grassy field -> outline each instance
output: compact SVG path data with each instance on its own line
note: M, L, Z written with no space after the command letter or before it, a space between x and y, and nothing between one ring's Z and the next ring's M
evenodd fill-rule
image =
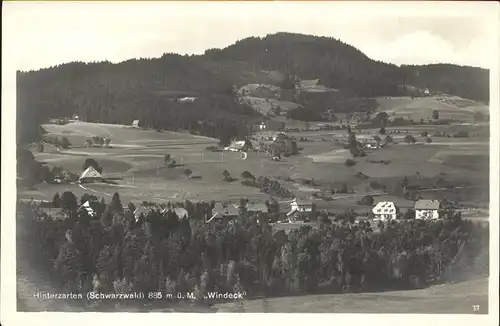
M50 135L68 137L73 145L80 145L93 136L112 137L112 148L74 148L58 151L53 149L43 153L33 152L36 159L50 166L59 166L66 170L81 173L85 158L92 157L102 166L104 177L122 178L115 184L40 184L31 190L19 190L18 198L51 199L55 192L72 191L78 196L88 193L110 200L114 192L119 192L123 203L130 201L137 203L146 200L162 202L188 199L194 201L229 200L237 203L241 197L261 201L271 198L256 188L242 186L239 180L230 183L223 181L222 172L226 170L238 180L244 170L258 176L276 177L282 180L291 179L280 183L301 197L306 198L317 190L327 190L333 183L346 182L350 191L354 190L356 194L336 194L337 199L332 201L317 201L317 208L340 212L352 207L359 213L371 211L371 206L360 206L356 202L363 193L374 191L369 186L370 181L394 180L409 176L434 177L441 173L447 180L466 181L487 189L489 175L488 162L489 152L488 139L476 132L478 126L419 126L404 128L418 140L416 145L403 144L404 133L393 135L398 144L385 148L367 151L367 157L356 158L357 164L352 167L345 166L344 162L349 156L342 146L330 140L346 138L346 131L290 133L298 138L307 137L309 141L298 143L303 149L299 156L285 157L281 162L275 162L262 153L250 153L245 161L239 153L206 151L207 146L216 144L218 140L182 133L138 129L126 126L79 122L62 126L44 125ZM244 301L243 308L246 312L312 312L361 313L472 313L472 305L480 305L481 309L476 313L487 313L487 279L482 279L456 284L449 284L420 290L373 293L333 295L312 295ZM453 132L469 129L470 138L433 137L432 144L425 144L421 132ZM413 202L388 195L375 196L375 201L392 200L402 209L413 207ZM164 168L164 157L167 153L184 167ZM239 305L232 303L216 304L216 310L223 312L235 311ZM371 138L378 130L365 130L357 134L358 139ZM185 167L201 175L202 179L189 179L184 172ZM373 164L367 160L391 160L390 164ZM282 224L276 228L287 230L297 226ZM304 179L317 181L312 185L302 183ZM424 193L425 198L433 198L437 193ZM283 209L287 209L287 202L282 202ZM369 178L359 178L361 173Z
M378 293L354 293L335 295L309 295L290 297L249 300L244 300L242 305L233 302L216 305L218 312L257 312L282 313L401 313L446 314L488 314L488 280L484 278L455 284L445 284L420 290L394 291ZM479 310L474 313L472 305L479 305Z
M188 144L212 143L216 140L210 138L178 132L149 130L134 128L131 126L110 124L79 122L73 122L64 125L46 124L42 126L50 135L67 137L72 145L83 145L86 139L92 138L94 136L106 137L112 139L111 145L130 148L140 148L144 146L161 145L175 144L179 145Z
M345 166L344 161L351 156L342 146L330 141L335 138L346 140L346 131L289 133L297 138L307 137L310 141L298 143L303 149L299 156L285 157L279 162L275 162L263 153L250 153L245 161L238 152L208 152L205 147L216 144L217 140L183 133L137 129L126 126L80 122L64 125L44 125L50 135L71 137L70 142L77 145L95 135L112 138L112 148L79 148L41 153L34 152L36 159L50 166L59 166L66 170L81 173L85 158L92 157L103 167L103 177L121 178L116 185L106 184L69 185L39 184L35 190L20 190L19 198L51 199L54 193L70 190L77 194L92 193L108 198L118 191L125 201L153 200L162 202L172 200L229 200L237 202L242 197L252 200L265 200L270 198L257 188L242 186L240 180L228 183L223 180L222 174L225 169L238 180L243 171L248 171L257 176L277 177L282 180L293 179L280 182L300 197L310 197L314 191L329 189L333 183L346 182L349 189L361 195L365 192L370 192L369 183L374 180L381 181L419 174L423 177L433 177L441 173L446 173L446 178L467 180L474 184L484 184L488 177L487 160L489 153L488 140L473 133L467 138L435 138L432 144L426 144L420 134L424 130L431 132L441 132L467 128L472 130L473 126L419 126L415 128L408 128L408 132L417 138L417 144L409 145L402 143L405 134L395 134L394 138L400 143L390 147L367 151L367 157L356 158L357 164L352 167ZM318 207L339 212L351 206L364 212L370 208L356 205L357 198L351 197L327 202L318 202ZM164 157L167 153L184 167L164 168ZM365 130L357 134L358 139L371 138L378 130ZM183 171L187 168L201 175L202 179L189 179ZM367 160L391 160L390 164L373 164ZM318 185L306 185L300 181L314 179ZM378 199L401 201L397 198L384 196ZM360 172L369 178L359 178ZM404 208L412 205L401 202Z
M486 105L473 101L460 98L456 96L433 96L420 98L402 97L392 97L378 98L379 107L378 111L386 112L392 117L412 118L415 121L422 119L426 120L432 117L432 112L437 109L441 119L455 119L463 121L472 122L473 118L475 112L480 112L485 115L488 115L489 109Z

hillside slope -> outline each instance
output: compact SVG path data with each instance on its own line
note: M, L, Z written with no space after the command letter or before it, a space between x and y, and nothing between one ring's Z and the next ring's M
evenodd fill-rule
M370 59L359 50L336 39L289 33L278 33L262 38L247 38L223 49L209 49L204 54L195 56L168 54L156 59L135 59L116 64L107 62L91 63L71 63L36 71L18 72L17 106L18 120L18 142L32 141L40 137L37 126L52 117L72 116L75 112L86 121L129 124L135 119L139 119L143 126L158 129L183 129L211 137L226 138L247 135L252 124L265 118L245 101L239 101L236 91L247 84L265 84L279 88L280 101L296 103L303 107L339 107L344 111L360 107L353 99L368 97L413 95L406 85L415 85L420 88L428 88L434 93L444 92L484 102L488 102L488 70L450 65L409 66L399 67ZM189 103L179 103L178 98L191 95L197 99ZM312 116L307 112L300 112L291 118L300 119ZM367 106L373 110L373 102Z

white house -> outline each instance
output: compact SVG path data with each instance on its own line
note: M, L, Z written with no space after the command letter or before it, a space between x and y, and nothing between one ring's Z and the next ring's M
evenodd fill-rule
M90 205L89 201L86 201L83 205L82 204L78 210L78 211L83 210L81 209L85 210L90 217L94 217L95 216L95 212Z
M227 151L238 151L242 150L245 144L245 141L236 141L234 142L228 146L224 148Z
M418 219L438 219L439 217L439 211L441 207L440 201L436 200L419 200L415 202L415 218Z
M191 103L193 102L198 98L194 97L182 97L184 98L179 98L178 101L180 103Z
M397 219L397 216L398 210L394 202L390 202L382 201L384 202L379 202L373 207L372 211L375 216L374 220L388 221Z
M259 146L258 142L251 140L243 140L241 141L236 141L232 142L229 146L225 147L224 150L229 151L237 152L238 151L248 151L250 150L259 148Z

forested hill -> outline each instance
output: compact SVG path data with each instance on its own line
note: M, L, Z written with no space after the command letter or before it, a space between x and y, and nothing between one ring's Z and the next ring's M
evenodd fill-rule
M408 95L408 86L427 88L435 92L443 92L485 102L489 99L488 70L450 65L406 66L400 67L372 60L355 48L336 39L288 33L278 33L262 38L247 38L223 49L209 49L204 54L194 56L167 54L155 59L135 59L116 64L107 62L93 63L71 63L31 72L18 72L17 110L18 114L18 142L32 141L38 138L38 125L50 117L70 116L76 113L86 120L130 124L132 120L139 119L144 126L155 128L184 129L210 136L225 138L246 134L251 123L264 118L249 107L238 103L234 87L250 83L268 83L292 90L297 79L319 79L320 84L339 90L344 98ZM175 100L183 96L195 96L197 100L191 103L179 103ZM282 80L269 78L269 71L278 72Z

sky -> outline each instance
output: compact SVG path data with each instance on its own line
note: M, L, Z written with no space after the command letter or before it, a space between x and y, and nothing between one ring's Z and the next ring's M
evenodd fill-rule
M199 54L210 48L222 48L249 36L262 36L278 32L290 32L335 37L358 48L371 58L399 65L404 64L449 63L491 68L491 43L499 41L493 8L490 3L417 4L411 3L402 4L317 2L303 3L266 2L238 3L220 2L216 3L140 2L101 2L79 3L43 2L7 2L3 4L2 23L7 36L5 41L16 62L16 70L34 70L72 61L103 61L120 62L131 58L148 57L159 57L164 53Z

